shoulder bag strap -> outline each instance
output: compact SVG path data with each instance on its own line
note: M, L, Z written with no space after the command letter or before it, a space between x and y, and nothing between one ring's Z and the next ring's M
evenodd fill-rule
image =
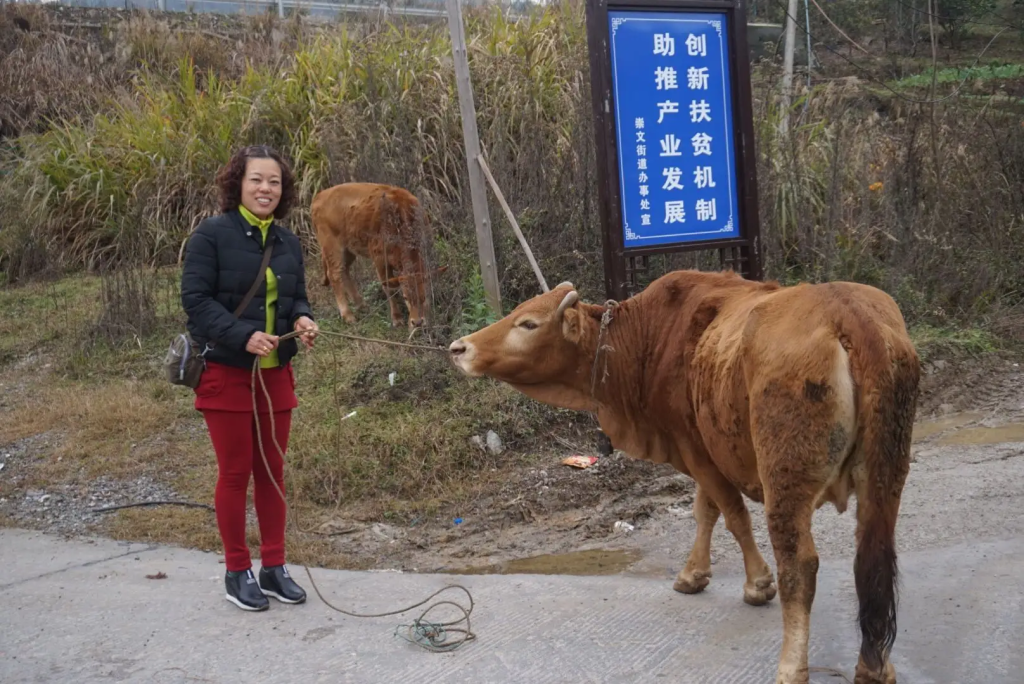
M235 317L239 317L250 302L263 280L271 258L273 242L268 231L267 245L264 249L261 265L257 277L234 313Z

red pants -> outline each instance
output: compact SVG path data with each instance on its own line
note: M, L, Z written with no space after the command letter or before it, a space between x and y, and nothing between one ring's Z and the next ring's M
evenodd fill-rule
M291 423L291 410L295 407L294 382L290 366L261 371L273 404L273 426L281 453L275 447L271 426L271 418L258 379L256 387L258 402L260 435L270 474L261 454L252 404L251 370L209 363L196 392L196 406L204 415L218 462L218 478L215 491L216 517L225 553L226 570L243 571L252 566L246 539L246 497L251 474L254 482L254 500L261 538L260 555L262 565L267 567L285 564L284 536L286 517L286 507L274 485L274 480L284 494L283 456L287 449Z

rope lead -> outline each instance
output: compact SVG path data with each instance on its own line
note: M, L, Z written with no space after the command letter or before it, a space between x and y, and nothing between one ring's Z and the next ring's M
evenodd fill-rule
M400 614L422 606L439 594L450 589L459 589L466 593L469 600L469 608L453 601L440 601L427 607L421 615L410 624L396 626L395 635L431 652L451 652L477 636L471 631L470 616L474 606L472 595L467 588L459 584L447 585L416 604L397 610L374 614L360 614L342 609L332 604L322 595L307 565L303 565L313 589L322 602L334 611L348 616L360 618L374 618ZM262 438L256 392L257 378L266 400L269 414L273 415L272 402L259 365L260 358L256 357L253 364L252 377L252 403L258 443L262 459L270 480L285 506L287 516L290 509L284 493L273 476L266 454ZM321 334L409 348L445 352L444 348L388 341L335 332L317 331L317 336ZM427 614L441 605L450 605L462 612L463 617L449 622L435 623L424 620ZM271 435L275 447L283 461L284 451L277 440L275 421L270 419ZM285 340L305 333L294 331L278 338ZM450 633L461 634L461 638L449 642L448 637ZM286 525L291 526L298 525L289 514ZM399 634L401 627L406 627L409 637ZM454 627L465 621L465 628Z

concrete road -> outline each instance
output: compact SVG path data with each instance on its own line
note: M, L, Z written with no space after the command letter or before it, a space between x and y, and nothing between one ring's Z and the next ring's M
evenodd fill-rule
M672 592L670 580L628 575L581 577L528 575L466 576L313 570L319 586L329 600L356 612L379 612L416 602L449 582L462 582L476 601L472 617L477 639L451 654L429 653L395 637L395 627L414 618L420 611L390 618L356 619L333 612L313 594L303 569L292 566L293 576L311 593L307 605L287 607L272 600L268 613L243 613L223 599L222 567L216 555L169 547L119 543L101 539L67 541L36 532L0 529L3 603L0 612L0 682L314 682L377 683L436 682L556 684L603 683L772 684L781 636L781 611L777 600L760 609L742 604L742 577L717 574L704 595L686 596ZM901 684L1020 684L1024 679L1024 540L1018 537L956 544L902 554L903 590L894 660ZM858 647L851 559L830 559L821 563L812 627L810 665L841 670L851 677ZM843 679L818 672L811 681L836 684ZM452 591L448 598L465 603L465 595ZM166 579L146 579L162 571Z

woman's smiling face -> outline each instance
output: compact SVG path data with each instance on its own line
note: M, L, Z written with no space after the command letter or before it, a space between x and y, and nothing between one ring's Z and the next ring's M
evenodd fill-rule
M277 162L269 158L252 158L247 161L245 174L242 181L241 194L241 201L244 207L260 219L265 219L271 216L279 203L282 192L281 169Z

